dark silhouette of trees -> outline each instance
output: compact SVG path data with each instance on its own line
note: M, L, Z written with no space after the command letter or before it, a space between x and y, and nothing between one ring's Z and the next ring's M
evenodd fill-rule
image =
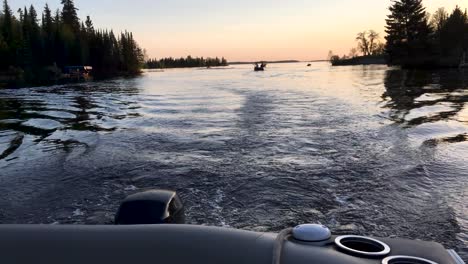
M358 50L364 55L362 56L378 55L382 55L383 53L383 45L380 41L380 34L377 32L373 30L368 30L370 31L365 31L357 33L356 41L358 41Z
M366 32L361 32L357 34L356 41L358 41L358 48L363 54L365 56L369 55L369 44L366 36Z
M13 40L13 15L11 10L8 4L7 0L3 0L2 28L3 38L6 42L6 44L10 44Z
M144 63L143 52L134 39L133 34L125 31L116 37L112 31L95 29L89 15L83 23L77 16L77 9L72 0L62 0L62 10L57 10L54 14L47 4L39 16L34 6L18 10L18 19L14 16L8 4L7 0L3 0L3 5L0 15L0 82L7 80L9 86L32 84L46 84L56 80L60 74L60 70L67 66L82 65L89 65L93 67L93 75L98 78L110 77L125 74L135 74L139 72ZM56 78L51 78L52 74Z
M440 33L440 32L442 28L445 24L447 20L449 15L446 11L445 8L441 7L436 11L432 17L430 24L433 30L435 30L436 33Z
M63 6L61 14L62 22L62 26L69 30L73 31L74 33L78 33L80 29L80 24L79 19L77 14L77 10L78 10L75 6L72 0L62 0L61 2Z
M390 8L391 14L388 16L386 29L387 35L386 51L388 56L388 63L396 65L401 65L405 67L458 67L462 61L466 63L466 54L468 51L468 18L467 13L457 6L450 14L446 12L444 8L440 8L431 16L427 14L421 0L398 0L393 2Z
M464 12L457 6L452 13L446 20L441 23L441 27L439 31L440 37L439 42L437 43L440 47L440 51L443 57L454 56L459 57L462 52L466 46L466 38L468 31L468 21L467 14Z
M368 33L369 53L372 55L376 53L377 53L378 48L380 41L379 43L380 34L373 30L369 30Z
M393 1L393 5L389 7L391 14L388 16L386 30L387 34L386 38L387 42L386 50L389 55L390 60L390 64L417 64L429 56L428 51L430 47L430 39L431 29L427 20L426 12L421 0L399 0Z
M188 56L185 58L174 59L172 57L160 59L151 59L147 61L145 67L149 69L175 68L180 68L201 67L208 67L227 66L228 64L227 60L224 57L220 59L218 57L214 58L195 58Z
M364 57L357 57L356 49L352 49L348 56L337 56L330 51L327 58L334 65L351 65L371 63L373 58L381 64L383 54L388 64L412 68L456 67L468 65L468 13L457 6L450 14L443 8L439 8L432 16L426 12L421 0L392 0L392 4L389 8L390 12L386 20L386 43L379 42L379 33L372 30L359 32L356 38L358 45L357 49Z
M88 34L94 32L94 28L93 23L91 20L90 16L87 16L87 18L85 22L86 30Z
M369 47L369 41L367 37L367 32L365 31L357 34L356 41L358 41L358 49L362 52L364 56L366 56L370 54Z
M2 60L1 60L0 64L8 64L10 65L16 63L16 52L19 47L20 41L15 35L15 30L17 26L17 21L13 16L12 11L9 6L7 1L5 0L3 2L3 8L0 19L1 32L0 41L0 52Z
M349 55L343 55L342 57L333 54L333 51L329 51L327 59L330 61L333 66L359 65L364 64L364 65L373 64L380 64L384 63L385 45L380 40L380 34L373 30L366 31L358 32L356 39L358 43L357 48L351 48ZM360 52L363 56L358 56Z
M43 63L46 65L52 65L56 61L54 56L47 56L55 53L55 40L56 34L54 26L54 21L52 16L52 12L47 4L44 8L42 19L42 28L43 50L42 49L43 56Z
M421 0L394 0L389 9L391 13L386 20L386 30L387 36L386 51L389 56L389 64L412 65L419 65L424 64L426 59L431 56L431 35L432 31L430 27L426 12Z

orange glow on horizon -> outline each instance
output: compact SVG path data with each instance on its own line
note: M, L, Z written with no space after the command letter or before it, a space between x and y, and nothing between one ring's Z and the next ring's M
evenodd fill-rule
M146 49L149 56L153 58L187 56L224 57L230 61L281 60L291 59L300 60L314 60L325 59L329 50L340 55L347 55L350 49L356 46L355 37L358 32L372 29L380 33L382 40L384 36L385 20L391 0L264 0L251 1L245 0L222 2L211 0L176 0L172 1L154 0L138 0L133 2L126 0L102 0L97 2L88 0L75 0L81 18L91 15L96 28L112 28L116 32L127 30L132 32L142 48ZM468 0L422 0L428 12L432 13L439 7L445 7L449 12L457 5L463 8L468 7ZM60 7L59 1L45 0L9 0L13 11L33 3L40 11L47 1L53 10Z

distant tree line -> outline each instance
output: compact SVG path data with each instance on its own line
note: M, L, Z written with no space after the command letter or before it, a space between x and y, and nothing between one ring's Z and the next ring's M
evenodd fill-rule
M0 13L0 77L9 80L14 83L35 84L44 84L49 82L60 74L60 70L66 66L81 65L88 65L93 67L93 74L97 77L108 77L123 74L135 74L139 72L144 62L143 52L134 39L132 33L124 32L116 35L113 31L95 29L89 15L84 22L77 17L77 9L72 0L61 0L62 10L56 10L54 14L47 4L39 16L33 5L17 10L18 16L14 15L7 1L3 0L3 9Z
M152 69L175 68L180 68L201 67L208 67L227 66L228 64L227 60L224 57L220 59L218 57L214 58L210 58L196 57L187 56L186 58L181 58L175 59L171 57L167 58L159 59L150 59L146 61L145 68Z
M460 65L464 58L468 50L468 21L467 12L457 6L450 14L443 8L438 9L436 13L432 15L428 14L421 0L399 0L393 2L389 9L390 13L386 21L386 49L389 64L410 67L455 67Z

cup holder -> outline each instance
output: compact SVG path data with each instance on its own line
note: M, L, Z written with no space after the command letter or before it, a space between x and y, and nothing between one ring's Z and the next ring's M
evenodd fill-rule
M383 264L439 264L437 263L426 259L408 256L392 256L394 257L389 257L383 260L382 263Z
M390 247L386 244L378 240L367 237L357 236L340 236L335 239L335 244L343 251L350 254L358 255L368 257L382 257L388 255L390 252ZM394 263L399 263L398 261Z

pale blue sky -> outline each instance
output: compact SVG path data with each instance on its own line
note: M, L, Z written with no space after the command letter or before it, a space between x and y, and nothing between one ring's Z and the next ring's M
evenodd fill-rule
M333 50L337 53L348 53L349 49L355 45L354 38L357 32L368 29L375 29L383 34L385 19L391 0L237 0L233 1L209 0L75 0L81 19L90 14L96 27L113 28L116 32L126 29L133 32L140 45L147 50L150 57L175 56L184 56L190 54L194 56L226 56L229 60L290 59L308 60L325 58L329 50ZM60 6L60 0L8 0L14 11L22 6L32 4L41 11L46 2L54 9ZM424 2L430 12L441 6L451 9L457 4L463 7L468 7L468 0L425 0Z

